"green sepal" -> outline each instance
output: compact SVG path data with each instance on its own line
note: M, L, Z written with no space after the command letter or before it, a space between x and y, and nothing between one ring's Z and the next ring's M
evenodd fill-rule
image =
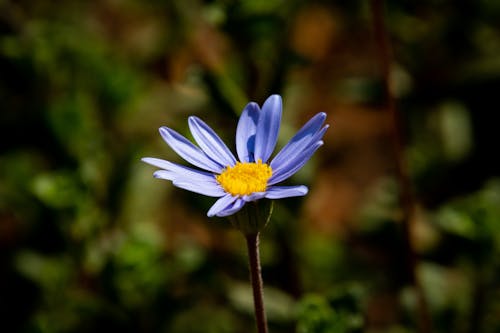
M267 225L270 220L272 214L273 208L273 201L264 199L265 200L260 200L246 203L242 209L233 215L229 216L229 219L233 226L241 231L246 235L256 234L260 232Z

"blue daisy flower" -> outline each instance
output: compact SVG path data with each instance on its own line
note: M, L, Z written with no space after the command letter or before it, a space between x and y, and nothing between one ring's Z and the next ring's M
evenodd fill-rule
M276 185L287 179L297 172L323 143L322 138L329 125L324 125L326 113L319 113L309 120L277 154L270 160L276 145L282 116L282 101L280 95L271 95L260 108L254 101L247 104L240 116L236 131L236 150L239 162L220 138L207 124L197 117L191 116L188 120L190 130L197 146L180 134L167 127L162 127L158 130L166 143L180 156L199 169L191 168L161 159L148 157L141 160L161 169L154 173L154 177L171 181L177 187L204 195L219 198L208 211L207 216L229 216L241 210L246 203L265 198L276 199L307 195L308 189L305 185L289 186Z

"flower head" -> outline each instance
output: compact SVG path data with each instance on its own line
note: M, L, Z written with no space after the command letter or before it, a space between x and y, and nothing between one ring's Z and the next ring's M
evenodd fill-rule
M310 158L315 151L323 144L322 138L329 125L323 125L326 118L326 113L319 113L309 120L281 150L270 160L271 155L276 145L282 114L282 101L280 95L271 95L260 108L254 101L247 104L240 117L236 131L236 150L239 162L219 137L205 122L194 116L189 117L188 121L191 133L198 146L168 127L161 127L159 131L163 139L177 154L198 169L191 168L161 159L147 157L141 160L161 169L154 173L154 177L172 181L173 185L196 193L219 198L208 211L207 216L229 216L241 210L246 203L264 198L275 199L305 195L309 191L305 185L291 186L283 186L275 185L294 175Z

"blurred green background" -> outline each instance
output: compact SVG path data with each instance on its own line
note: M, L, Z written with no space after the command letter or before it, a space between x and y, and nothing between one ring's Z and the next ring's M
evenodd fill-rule
M153 168L139 161L141 157L152 156L182 162L159 137L157 129L164 124L188 136L187 117L194 114L206 120L232 148L237 118L247 101L263 102L272 92L283 95L284 114L279 147L312 115L324 110L332 127L325 136L325 145L289 183L309 185L309 196L278 201L272 221L262 236L261 251L270 331L308 333L362 332L416 332L419 322L416 290L406 271L405 241L400 223L401 209L390 118L386 112L369 1L232 0L110 0L96 1L0 0L0 332L70 333L75 332L123 332L215 333L255 331L244 239L225 219L207 219L206 212L214 200L174 188L170 183L152 179ZM426 298L434 332L500 332L500 173L497 119L500 84L500 2L491 0L446 0L392 1L387 2L387 18L394 54L391 72L406 141L406 154L416 199L411 242L418 257L417 274Z

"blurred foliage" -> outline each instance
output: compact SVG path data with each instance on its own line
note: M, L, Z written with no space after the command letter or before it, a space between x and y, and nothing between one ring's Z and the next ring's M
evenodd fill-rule
M309 196L277 201L273 218L262 238L261 249L269 324L272 332L324 333L349 332L415 332L418 326L417 293L408 275L404 239L399 221L401 215L391 138L391 123L385 111L368 1L272 0L244 1L218 0L116 0L90 1L0 0L0 307L2 332L50 333L79 332L254 332L252 303L243 238L223 219L206 220L205 213L214 200L184 192L152 178L152 168L140 162L140 157L154 156L181 161L162 141L156 129L165 124L188 136L186 118L193 113L207 120L232 148L237 116L249 99L261 103L270 93L281 93L285 99L280 146L315 112L327 111L331 128L319 153L291 182L310 185ZM406 154L417 200L411 240L418 257L417 273L427 300L435 332L500 333L500 164L494 153L498 129L494 120L500 84L500 7L499 1L390 1L386 3L387 22L393 44L392 82L405 126Z
M332 288L332 291L326 297L315 294L304 295L299 304L297 330L298 333L318 333L323 332L327 333L346 332L361 332L364 322L359 305L361 302L359 288L346 286L342 286L342 288Z

